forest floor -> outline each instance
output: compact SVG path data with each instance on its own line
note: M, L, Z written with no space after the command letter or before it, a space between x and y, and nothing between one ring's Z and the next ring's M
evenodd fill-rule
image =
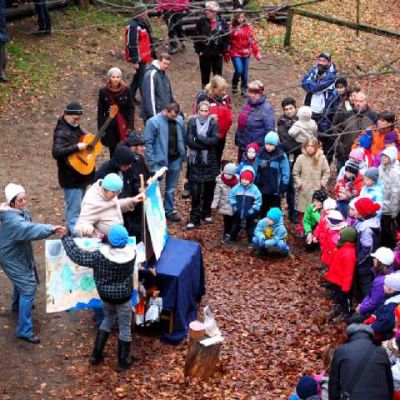
M170 235L200 242L204 257L207 291L201 305L210 305L225 339L221 355L219 372L208 382L186 381L183 375L187 341L175 346L163 344L155 337L134 334L134 353L141 360L133 369L123 374L116 373L116 336L111 338L105 352L105 363L98 367L89 366L88 360L95 334L95 327L91 312L45 313L45 279L42 241L34 244L42 283L38 288L34 313L35 327L42 340L40 345L34 346L17 340L14 335L16 319L10 311L11 283L0 269L0 393L3 400L48 399L114 399L135 397L139 399L286 399L300 374L321 370L322 351L342 339L342 326L334 326L325 318L331 307L319 285L321 273L318 252L306 253L293 225L289 224L289 242L293 249L294 258L258 258L244 243L225 247L220 244L222 219L216 215L214 223L189 232L184 229L191 203L180 198L183 181L183 173L177 197L177 206L183 218L181 223L170 226ZM10 62L7 71L12 83L0 87L0 188L12 181L24 184L35 221L46 223L64 224L63 194L58 185L56 165L51 156L52 134L57 119L67 102L79 100L85 111L81 124L92 131L96 129L97 92L103 84L106 71L113 66L121 67L126 81L130 83L132 68L122 59L123 27L128 21L116 16L92 10L89 14L72 9L53 12L54 35L39 39L26 35L36 27L32 17L9 25L12 39L8 47ZM305 68L290 55L276 49L271 31L263 51L263 59L258 63L252 60L250 74L252 79L261 79L265 84L267 93L278 115L282 98L291 95L300 102L303 94L298 85ZM173 56L172 66L168 70L175 96L186 114L190 114L195 96L200 87L198 61L189 43L186 50ZM233 142L234 124L229 135L224 158L234 160L236 152ZM154 20L157 36L165 38L165 28L161 22ZM233 107L236 115L242 103L242 98L233 97ZM229 81L233 70L225 63L224 75ZM138 119L136 129L141 129L143 124Z

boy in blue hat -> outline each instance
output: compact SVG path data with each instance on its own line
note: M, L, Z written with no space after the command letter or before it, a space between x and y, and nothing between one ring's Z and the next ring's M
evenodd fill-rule
M265 218L261 219L256 226L252 240L252 244L259 250L274 248L283 254L289 254L290 248L286 242L287 235L287 231L284 225L283 220L282 212L278 207L273 207L268 212Z

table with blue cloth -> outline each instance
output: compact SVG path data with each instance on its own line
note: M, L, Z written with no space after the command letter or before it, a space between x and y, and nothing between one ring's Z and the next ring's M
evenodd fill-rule
M176 344L186 338L188 331L188 327L190 322L196 319L198 308L197 304L205 293L205 284L203 260L200 245L196 242L170 237L156 265L157 274L156 279L156 283L160 290L160 295L163 299L163 309L171 311L174 315L174 324L172 333L164 335L162 339L170 343Z

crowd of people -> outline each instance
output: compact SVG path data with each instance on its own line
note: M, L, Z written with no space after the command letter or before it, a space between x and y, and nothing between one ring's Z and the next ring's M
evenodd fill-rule
M130 354L130 295L132 291L131 273L135 256L134 249L129 248L128 235L134 235L140 242L142 233L143 183L162 168L167 168L162 180L165 215L169 223L181 223L181 218L175 206L175 194L182 166L186 162L185 191L191 199L190 217L184 226L190 231L202 224L215 224L215 211L222 215L221 244L232 245L239 241L241 228L245 230L249 249L263 256L274 253L284 256L292 254L286 225L290 224L303 239L302 245L308 252L319 249L325 288L334 305L329 317L333 322L347 321L350 342L337 349L325 374L301 378L292 399L326 399L344 399L347 392L352 399L391 399L395 389L400 389L400 271L400 250L397 246L400 199L399 133L395 114L389 111L375 112L369 104L367 93L361 87L353 86L343 77L327 51L321 52L300 83L305 92L303 104L299 106L294 98L286 97L281 100L282 112L277 119L262 82L258 79L248 82L249 60L252 53L258 61L262 56L251 26L243 12L235 13L230 25L218 14L219 6L215 1L206 2L205 15L198 22L194 48L199 57L201 91L193 94L193 109L183 113L175 97L167 72L175 53L185 45L180 24L189 2L182 1L173 6L163 0L159 2L168 25L169 51L156 56L146 5L135 3L135 16L126 30L126 60L133 66L134 74L130 87L125 83L120 68L114 67L107 72L108 82L98 95L98 129L105 132L100 141L109 149L110 159L86 174L71 165L69 157L92 150L95 144L82 140L88 132L79 124L85 111L78 101L66 106L55 127L52 154L57 163L59 184L64 190L66 228L32 223L26 207L26 194L22 186L10 182L5 188L6 202L0 209L0 264L14 285L12 310L19 313L17 337L35 344L40 341L33 331L32 310L37 278L30 241L59 235L70 258L79 264L91 267L103 307L91 361L94 365L102 360L102 352L117 316L119 325L118 365L122 371L134 362ZM233 121L231 95L244 96L244 102L239 114L234 136L237 153L234 160L223 159L225 143ZM90 254L79 249L72 240L73 236L101 237L106 244L103 250ZM234 70L231 85L222 77L224 60L232 60ZM144 132L135 129L135 103L139 103ZM119 106L115 115L111 115L112 106ZM286 207L281 206L286 196Z

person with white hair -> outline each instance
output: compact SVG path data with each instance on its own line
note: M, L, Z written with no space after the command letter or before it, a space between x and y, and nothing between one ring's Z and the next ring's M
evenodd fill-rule
M122 78L122 71L118 68L113 66L107 73L107 81L106 86L100 89L98 99L98 115L97 117L98 129L100 129L109 116L110 107L113 105L118 105L118 112L107 128L105 136L101 140L103 144L109 148L111 158L118 144L125 141L130 131L134 129L134 102L130 89L125 83Z
M31 212L25 207L27 206L25 189L20 184L10 183L5 188L5 195L6 201L0 205L0 265L13 284L13 298L11 308L12 312L18 314L18 321L16 335L20 339L36 345L40 341L39 337L34 334L32 311L38 278L31 241L45 239L54 234L62 236L67 231L64 227L56 225L33 223L31 219Z
M198 20L196 26L196 31L194 43L195 52L199 55L199 61L201 73L201 82L203 88L209 83L211 72L215 75L222 75L223 59L224 54L227 52L229 44L229 28L228 24L218 13L220 9L219 4L214 1L207 1L205 4L205 16Z

